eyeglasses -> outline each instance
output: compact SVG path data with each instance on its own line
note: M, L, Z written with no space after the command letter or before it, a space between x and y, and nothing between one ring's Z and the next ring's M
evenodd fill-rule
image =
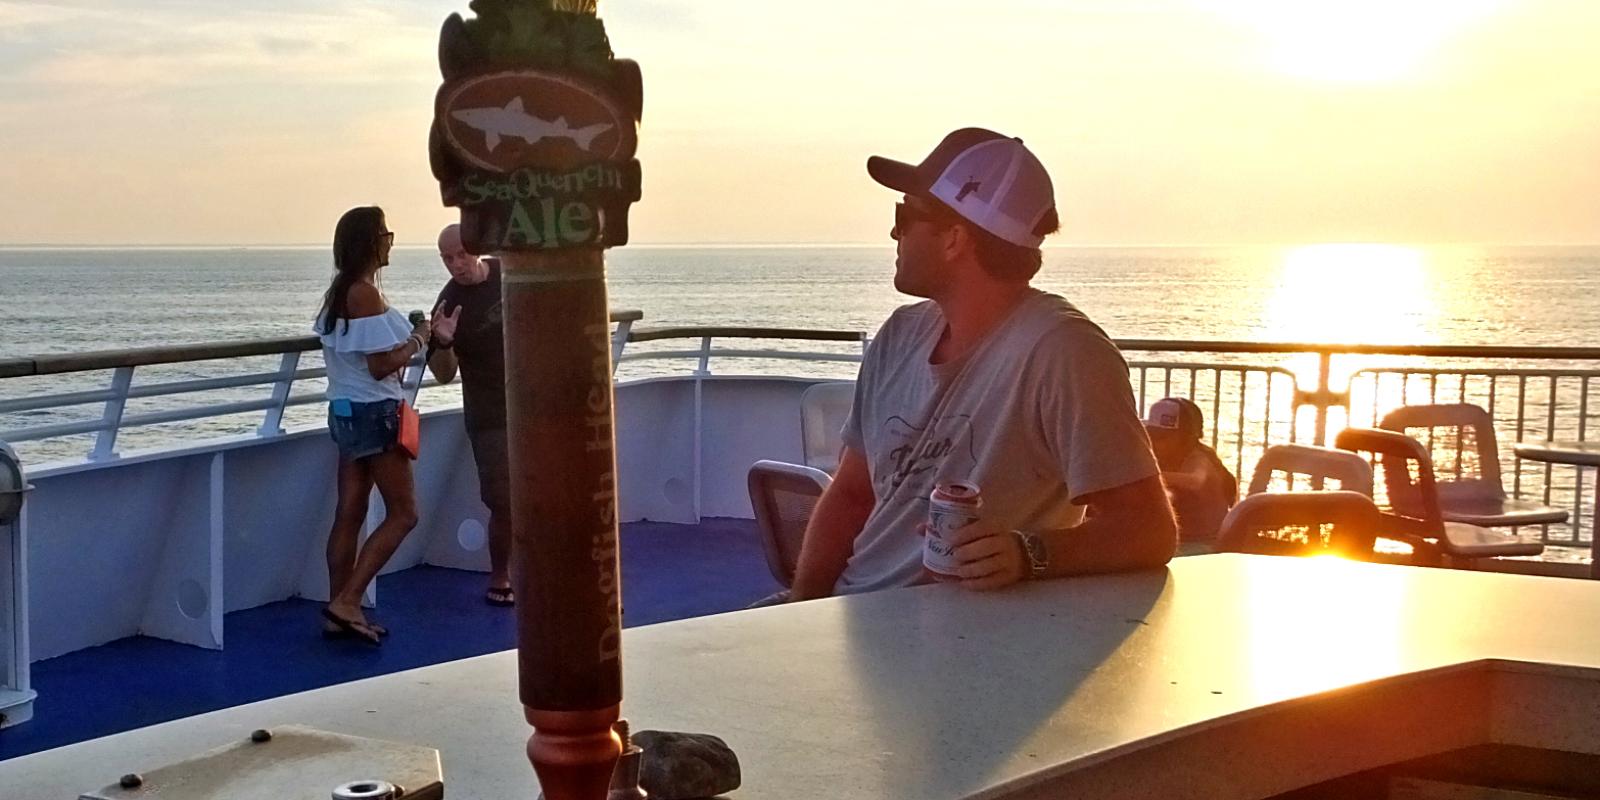
M392 243L395 237L395 233L391 231L387 231L380 234L378 238Z

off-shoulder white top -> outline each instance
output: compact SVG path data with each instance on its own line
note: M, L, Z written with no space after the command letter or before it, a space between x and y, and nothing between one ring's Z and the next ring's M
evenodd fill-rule
M380 380L372 378L366 363L366 355L391 350L403 343L411 335L413 328L406 315L391 307L381 314L368 317L334 320L332 332L321 330L322 319L320 315L313 325L313 331L320 336L328 375L326 397L330 400L342 398L354 402L372 402L391 399L402 400L401 369Z

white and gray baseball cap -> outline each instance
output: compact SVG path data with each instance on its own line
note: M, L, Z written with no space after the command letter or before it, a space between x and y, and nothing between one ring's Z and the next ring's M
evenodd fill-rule
M1038 248L1044 240L1040 222L1050 218L1045 230L1056 228L1052 181L1042 164L1021 140L981 128L966 128L949 133L921 163L914 165L874 155L867 160L868 174L880 184L906 194L936 199L975 226L1009 243L1026 248Z
M1145 425L1148 430L1172 431L1191 439L1201 439L1204 433L1204 415L1199 406L1190 399L1177 397L1165 397L1151 404L1148 410Z

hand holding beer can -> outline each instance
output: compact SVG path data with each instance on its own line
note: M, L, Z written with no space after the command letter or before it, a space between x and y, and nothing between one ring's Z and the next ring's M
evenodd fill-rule
M978 485L966 482L937 483L929 498L929 525L924 541L923 566L939 580L958 580L959 562L955 554L955 531L978 520L982 501Z

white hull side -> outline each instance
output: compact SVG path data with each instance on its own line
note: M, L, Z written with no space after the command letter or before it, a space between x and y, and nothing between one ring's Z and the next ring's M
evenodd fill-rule
M130 454L114 461L46 466L29 473L37 489L27 500L31 660L40 660L141 633L215 649L225 645L224 614L293 597L327 598L324 549L334 507L335 449L324 429L263 438L245 437L165 452ZM745 475L750 463L763 458L800 462L799 397L813 379L745 377L684 377L631 382L617 387L619 519L693 523L700 517L750 517ZM420 523L386 568L386 573L422 564L487 571L483 534L487 521L459 408L423 414L424 453L416 466ZM372 519L381 519L382 505L374 494Z

